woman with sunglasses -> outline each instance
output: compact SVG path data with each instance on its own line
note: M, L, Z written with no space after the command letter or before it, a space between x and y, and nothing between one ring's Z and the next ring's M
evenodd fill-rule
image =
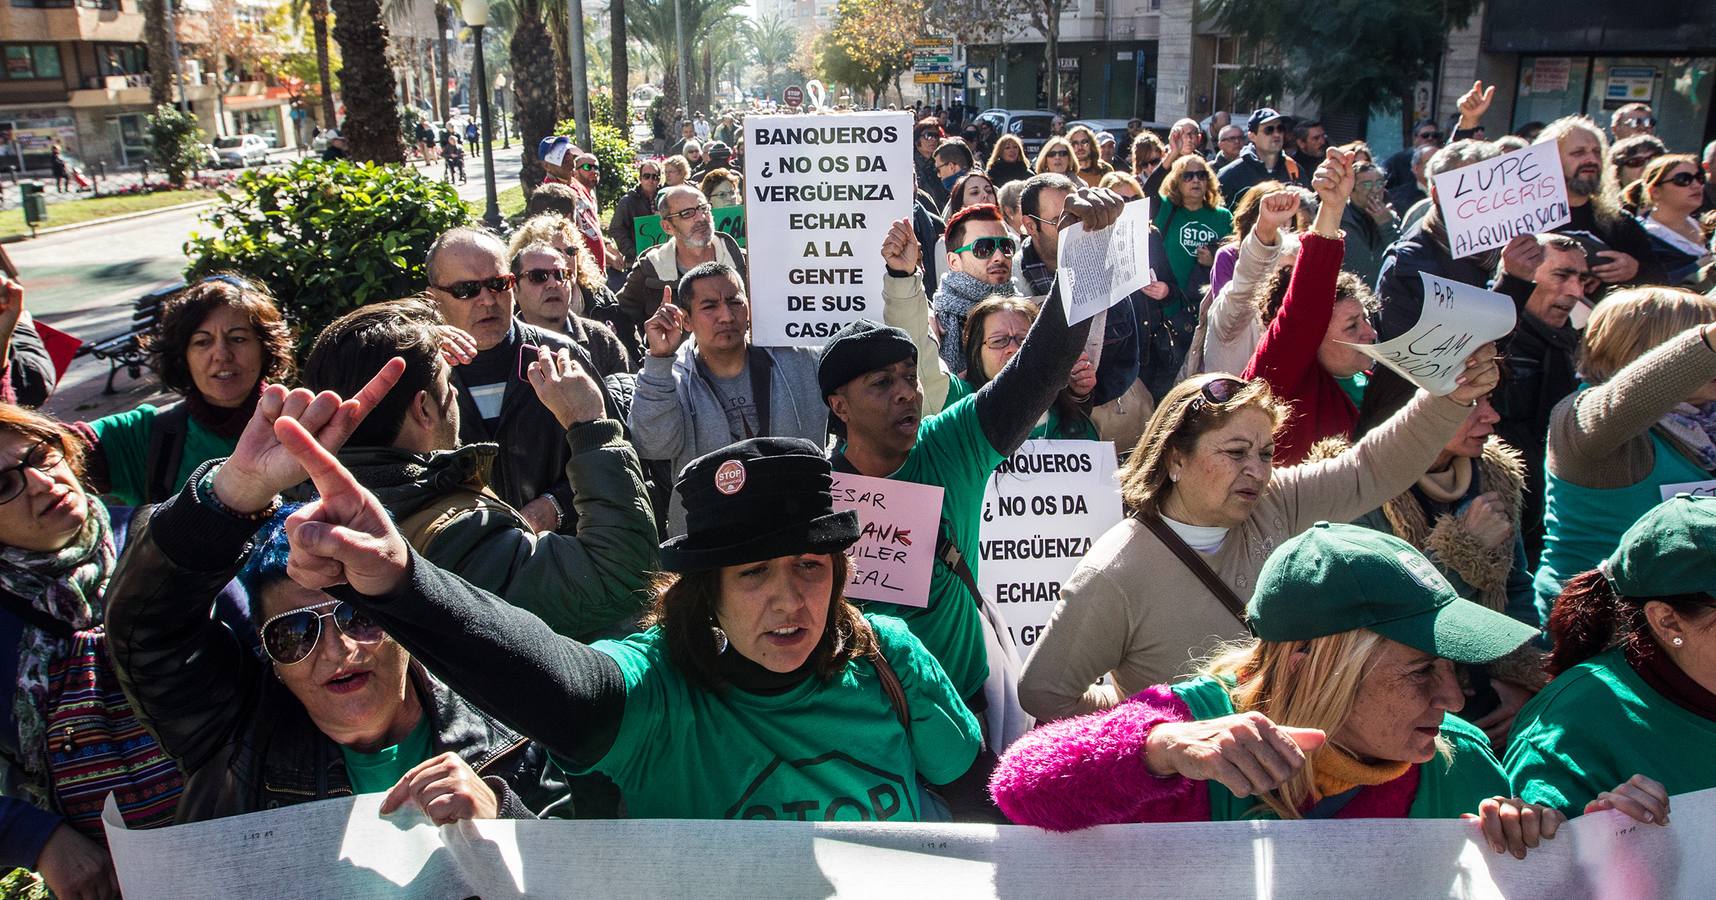
M1035 174L1056 173L1076 177L1072 148L1065 137L1055 136L1049 138L1040 149L1034 165Z
M1160 203L1154 218L1154 226L1162 232L1167 251L1167 264L1178 287L1188 296L1198 296L1208 282L1216 244L1232 231L1232 214L1224 208L1221 189L1210 166L1201 156L1191 152L1175 159L1159 190Z
M223 274L203 278L164 303L156 328L146 343L153 367L165 387L181 399L161 407L145 403L132 410L74 426L88 443L87 477L90 484L122 505L133 507L161 501L177 492L191 472L205 461L229 455L255 407L263 383L290 380L294 369L292 332L267 290L237 275Z
M972 394L997 376L1009 360L1017 354L1040 312L1039 304L1023 297L994 297L975 305L966 321L962 342L966 361L963 394ZM1088 412L1089 403L1097 383L1097 373L1086 355L1082 355L1072 367L1067 385L1056 395L1053 403L1029 434L1029 439L1047 438L1081 440L1098 440L1098 434Z
M644 633L588 646L553 633L542 621L416 558L375 499L297 425L283 420L276 429L317 486L321 499L290 517L292 577L305 589L326 591L372 617L458 692L545 745L567 772L605 774L618 785L629 817L915 821L938 816L920 782L945 785L965 773L977 756L980 729L939 664L900 620L859 612L842 594L850 565L846 552L860 534L855 513L833 511L831 468L820 447L798 438L753 438L700 458L686 468L675 487L688 511L688 532L662 544L663 577Z
M1182 382L1161 399L1145 433L1118 474L1127 518L1096 541L1062 588L1061 599L1025 667L1018 689L1023 708L1042 721L1114 707L1135 692L1188 675L1221 641L1245 638L1244 603L1257 587L1259 570L1271 550L1320 521L1351 521L1409 488L1430 466L1470 412L1471 404L1489 392L1500 378L1490 346L1467 358L1463 383L1445 398L1420 394L1401 411L1334 460L1281 468L1274 467L1276 436L1293 411L1262 381L1217 374ZM1111 683L1095 684L1106 672Z
M412 802L438 824L466 818L520 818L571 814L565 782L544 751L476 708L423 668L371 617L347 602L296 583L279 499L264 509L235 510L220 499L244 496L230 481L237 469L218 463L202 467L181 492L141 516L107 593L112 655L125 695L186 776L178 821L200 821L355 793L386 793L383 813ZM265 389L233 457L289 480L304 473L275 437L276 420L288 418L335 450L398 378L403 366L391 363L352 400L272 385ZM249 589L265 655L254 654L208 613L217 590L236 575Z
M1626 189L1640 180L1649 163L1667 154L1668 150L1661 140L1652 135L1638 134L1615 142L1608 148L1608 163L1615 173L1617 185L1622 192L1622 206L1636 215L1641 209L1636 200L1628 200Z
M1087 126L1079 125L1068 130L1067 141L1073 152L1073 159L1077 177L1088 187L1099 187L1103 176L1112 171L1114 167L1102 159L1094 131Z
M1010 182L1028 180L1033 174L1023 143L1018 136L1009 134L998 137L992 150L985 169L996 189L1000 189Z
M1694 216L1703 204L1706 175L1697 158L1687 153L1655 157L1645 168L1641 177L1622 190L1623 205L1633 210L1651 240L1653 255L1668 274L1668 284L1695 285L1703 269L1716 259L1711 250L1710 235Z
M947 190L942 187L936 164L935 152L945 135L939 120L932 117L918 121L913 127L913 162L919 188L930 194L932 200L931 209L940 208L947 201Z

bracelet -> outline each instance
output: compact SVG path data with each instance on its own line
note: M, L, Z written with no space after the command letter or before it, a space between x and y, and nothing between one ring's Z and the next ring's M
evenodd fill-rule
M564 511L559 501L550 493L543 493L542 498L549 502L556 514L556 521L555 526L557 530L564 523L565 517Z
M213 489L214 477L220 463L209 466L202 476L193 480L193 496L199 503L235 520L256 523L262 523L273 517L283 505L282 499L277 493L265 509L252 513L243 513L232 509L221 502Z

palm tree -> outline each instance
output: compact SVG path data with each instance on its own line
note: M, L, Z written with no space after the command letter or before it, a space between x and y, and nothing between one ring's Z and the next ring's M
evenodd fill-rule
M635 0L628 9L631 30L636 31L640 42L652 47L666 64L662 81L668 107L683 106L690 109L689 86L679 86L675 64L677 43L674 0ZM743 0L679 0L686 42L691 47L701 46L711 30L718 22L743 4ZM696 72L686 72L686 77L694 81Z
M559 100L554 66L555 50L548 25L544 21L545 4L540 0L512 0L513 31L510 43L510 55L516 106L516 118L523 145L523 164L520 177L527 193L539 184L544 174L536 154L538 141L552 133L558 119Z
M151 112L160 106L172 104L173 70L170 44L167 0L144 0L142 10L145 17L145 36L150 77L150 94Z
M328 17L330 13L328 0L292 0L289 11L292 20L301 26L306 18L310 21L316 58L322 119L324 127L331 128L336 127L336 113L333 97L331 67L330 63ZM151 0L151 2L166 2L166 0Z
M625 0L610 0L609 16L611 49L610 76L614 124L623 130L629 126L629 68Z
M798 32L777 14L759 20L748 21L745 26L747 39L751 45L753 59L765 72L765 90L772 94L775 89L775 74L789 64L797 51Z
M381 0L331 0L332 11L336 17L332 35L341 48L342 66L339 75L348 112L342 133L348 142L348 153L353 160L400 164L404 160L396 81L387 61L388 31L382 20Z

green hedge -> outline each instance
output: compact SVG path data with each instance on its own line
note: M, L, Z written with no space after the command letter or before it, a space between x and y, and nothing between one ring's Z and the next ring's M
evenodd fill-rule
M188 280L222 270L236 271L267 286L298 330L300 347L307 347L322 328L345 312L371 302L410 296L426 288L424 261L431 242L446 229L471 223L471 213L452 186L421 174L413 167L308 159L282 170L244 172L233 191L220 191L222 201L201 217L215 232L195 231L186 245Z
M596 104L592 103L592 129L595 139L591 147L578 138L575 120L568 119L556 125L555 134L570 136L575 144L595 154L598 160L600 179L597 195L604 210L611 209L623 194L637 185L635 160L637 153L626 132L594 117Z

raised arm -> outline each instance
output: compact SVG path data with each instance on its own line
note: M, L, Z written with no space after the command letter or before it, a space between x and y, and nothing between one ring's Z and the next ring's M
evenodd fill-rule
M647 348L638 372L627 423L639 455L645 458L673 460L685 454L688 440L687 412L681 404L673 372L676 352L686 335L684 311L667 299L664 289L664 302L643 326Z
M1277 267L1283 245L1280 228L1294 218L1299 206L1299 197L1296 191L1280 189L1261 198L1258 221L1251 232L1241 242L1232 275L1212 302L1210 309L1210 327L1220 341L1233 341L1258 315L1254 296Z
M1342 151L1331 149L1329 159L1318 168L1314 183L1321 203L1312 230L1302 237L1300 251L1280 310L1263 334L1247 368L1245 378L1263 377L1279 395L1298 396L1298 387L1317 364L1317 354L1333 316L1336 281L1345 250L1339 226L1353 180L1349 158Z
M1716 324L1691 327L1628 364L1607 381L1574 396L1571 415L1557 415L1551 424L1551 460L1571 462L1576 469L1597 465L1629 441L1641 435L1703 385L1716 378Z
M946 402L951 377L940 361L940 349L929 329L930 312L929 301L918 273L921 257L920 247L910 217L893 222L882 246L882 254L888 271L883 283L884 323L902 329L911 337L918 352L918 375L924 398L921 416L926 418L940 412Z

